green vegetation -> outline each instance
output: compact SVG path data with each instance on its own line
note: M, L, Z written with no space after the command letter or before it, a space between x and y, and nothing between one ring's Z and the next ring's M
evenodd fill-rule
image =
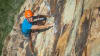
M12 28L14 24L14 15L17 15L15 14L19 12L17 11L19 11L22 4L23 4L24 0L0 0L0 55L1 55L3 44L5 37L8 35Z

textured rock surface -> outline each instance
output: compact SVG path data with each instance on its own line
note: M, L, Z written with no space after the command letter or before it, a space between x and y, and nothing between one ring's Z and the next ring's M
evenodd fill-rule
M48 23L54 22L54 26L51 28L45 31L37 33L34 34L36 34L36 38L34 42L33 40L33 44L35 49L34 51L35 51L33 56L100 56L99 51L100 53L100 44L99 46L100 41L98 40L100 40L99 36L100 36L100 17L100 0L33 0L26 0L24 4L20 10L19 14L15 17L15 22L16 20L18 18L24 19L23 14L24 9L32 9L34 11L37 6L38 8L38 10L36 10L35 15L41 14L46 15L50 14L53 16L49 18L48 17L46 25ZM21 33L18 22L17 23L16 21L14 26L13 29L10 34L6 39L4 44L2 56L32 56L32 54L29 48L28 43L24 37ZM22 17L21 15L22 13Z

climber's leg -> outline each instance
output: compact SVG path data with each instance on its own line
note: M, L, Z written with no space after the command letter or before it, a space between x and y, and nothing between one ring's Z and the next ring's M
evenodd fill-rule
M33 55L34 53L34 47L32 41L32 36L30 36L29 45L30 49L32 53Z
M32 33L32 31L30 35L30 39L29 43L30 49L32 53L33 55L34 53L35 46L34 48L36 37L36 33Z
M41 18L39 18L38 22L37 20L37 25L45 25L47 18L45 17Z
M31 39L33 43L35 40L36 35L35 32L31 32Z

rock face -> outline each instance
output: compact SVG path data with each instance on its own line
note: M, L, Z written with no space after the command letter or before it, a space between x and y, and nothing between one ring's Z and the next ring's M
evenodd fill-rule
M100 37L99 39L100 33L100 14L100 0L26 0L21 9L20 10L19 14L15 17L15 21L16 21L14 26L10 34L9 35L5 40L4 45L2 52L2 56L100 56L100 48L99 42L100 44ZM54 26L51 28L45 31L41 32L35 33L36 37L35 36L35 41L33 41L34 51L34 55L32 55L32 54L29 47L28 42L22 34L18 23L16 19L18 18L23 19L24 17L23 13L25 9L30 9L36 12L33 14L37 15L40 14L47 15L51 15L51 17L47 19L47 23L46 24L50 23L54 23ZM37 8L39 9L36 9Z

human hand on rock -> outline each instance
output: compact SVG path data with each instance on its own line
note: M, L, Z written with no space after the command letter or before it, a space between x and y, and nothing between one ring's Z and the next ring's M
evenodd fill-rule
M49 23L51 24L47 24L48 27L53 27L53 23Z

